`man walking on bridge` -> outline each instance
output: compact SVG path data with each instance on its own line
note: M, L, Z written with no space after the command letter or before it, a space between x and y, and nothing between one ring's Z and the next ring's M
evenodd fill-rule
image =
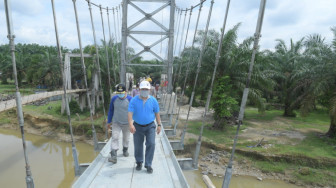
M129 156L128 149L129 142L130 132L128 128L128 120L127 113L130 100L131 101L132 97L127 95L126 92L126 88L124 84L118 84L116 87L116 91L117 95L113 97L112 97L109 109L108 116L108 127L112 126L110 125L113 117L112 130L111 155L111 158L108 159L108 161L113 163L117 163L117 151L119 148L119 137L121 130L123 134L123 154L126 158L127 157Z
M148 173L153 173L152 164L155 148L155 129L158 135L161 130L161 123L159 111L159 105L157 101L154 97L149 94L151 87L150 83L147 81L142 81L140 84L140 95L135 96L131 101L128 108L128 120L130 131L134 136L134 153L137 166L136 165L136 170L141 170L143 161L143 146L144 140L146 137L145 166ZM155 118L158 125L157 130L154 122ZM133 118L134 122L131 122Z

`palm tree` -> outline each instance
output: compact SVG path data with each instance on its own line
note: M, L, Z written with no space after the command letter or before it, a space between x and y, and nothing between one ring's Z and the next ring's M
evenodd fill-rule
M12 62L11 64L9 53L6 53L3 51L4 52L0 52L0 66L1 74L0 76L2 85L3 84L8 84L7 79L7 78L11 78L12 72Z
M307 72L310 77L309 87L306 88L309 93L304 99L302 105L304 108L303 109L311 110L313 105L315 104L315 99L319 97L323 97L328 101L325 105L329 108L330 122L330 126L328 131L326 134L327 136L335 138L336 136L336 27L331 28L332 31L335 36L331 45L327 45L324 40L320 35L313 35L309 36L305 42L306 50L306 61L309 61L309 67L306 67Z
M273 78L277 84L275 90L279 98L280 102L284 104L284 116L291 117L297 116L294 111L299 105L302 100L301 94L303 94L301 89L305 84L301 78L302 74L300 74L302 67L305 67L303 60L302 50L303 46L303 38L295 43L291 40L288 48L283 40L277 39L278 43L275 48L275 52L271 54L271 61L269 62L270 70L273 70Z
M230 88L231 92L226 93L228 101L231 104L233 109L239 109L234 107L234 105L238 106L233 100L240 101L244 89L249 67L250 60L252 53L253 38L252 37L245 39L240 45L237 41L237 34L240 24L236 24L232 29L228 30L224 36L221 56L216 75L214 93L221 93L215 90L223 90L223 88ZM257 55L256 63L251 82L250 89L249 101L258 106L260 110L264 110L264 100L262 96L264 90L270 90L274 84L274 83L263 68L264 62L264 53L262 52ZM203 60L202 61L202 68L200 72L200 83L196 89L196 93L200 94L205 96L210 86L211 76L208 72L213 72L216 51L219 44L220 36L218 32L211 30L208 35L207 44ZM223 120L231 117L225 117L225 113L217 113L220 114L216 119L217 123L214 124L216 128L221 128ZM212 99L212 106L226 108L225 106L216 104L221 101L220 95L215 95ZM185 63L185 59L189 59L190 48L185 48L181 59L184 63L182 67L186 67ZM199 48L197 47L191 52L195 62L199 54ZM190 78L193 78L197 67L191 64ZM199 42L203 32L199 32L196 38L196 44ZM189 87L193 81L193 80L189 78ZM214 108L219 112L224 109L219 108ZM231 115L236 115L235 113L231 113ZM227 83L221 83L225 81Z

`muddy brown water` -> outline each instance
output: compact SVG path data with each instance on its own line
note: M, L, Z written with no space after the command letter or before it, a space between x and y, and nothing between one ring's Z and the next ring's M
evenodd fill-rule
M35 187L58 188L66 188L71 186L75 180L73 165L73 160L72 156L71 143L61 142L47 137L29 134L25 133L28 157L34 179ZM0 129L0 177L1 187L11 188L26 187L25 178L25 163L23 155L22 142L21 135L19 130ZM260 181L253 177L246 177L241 176L237 177L233 177L231 183L230 188L264 188L268 187L277 188L296 188L296 186L279 181L267 180ZM76 143L79 161L81 163L87 163L93 161L98 153L93 151L93 146L81 142ZM185 171L184 173L188 181L191 188L201 188L206 187L199 171ZM223 178L214 177L210 177L216 187L221 187Z

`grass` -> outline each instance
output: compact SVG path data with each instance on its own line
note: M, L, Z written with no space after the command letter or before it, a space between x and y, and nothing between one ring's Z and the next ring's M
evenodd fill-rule
M259 161L257 160L252 164L259 168L262 172L267 173L268 173L272 172L285 174L285 171L289 169L293 168L291 164L286 163L282 162L275 162Z
M252 148L254 150L267 153L280 154L302 155L315 158L319 158L323 157L328 158L336 158L336 150L333 148L336 143L334 139L319 137L319 134L327 131L329 127L328 116L327 112L323 110L311 113L309 116L303 117L300 116L296 118L286 118L282 116L282 112L278 110L267 111L260 115L257 110L249 107L245 112L246 113L244 125L241 126L239 134L250 125L249 120L264 122L268 122L270 124L264 125L263 129L272 129L272 121L276 118L282 118L286 124L290 124L291 130L300 131L304 130L306 138L301 141L297 139L289 139L296 145L287 144L285 145L277 143L274 139L267 142L274 145L274 147L268 149L260 148ZM203 135L206 138L218 144L232 144L236 131L236 126L230 126L223 130L210 130L211 124L206 124L204 128ZM199 135L202 122L200 121L189 121L188 132ZM237 144L237 148L246 149L246 146L255 145L255 141L249 141L239 138ZM319 132L311 132L310 127L321 131ZM289 129L285 127L281 130L281 126L279 131L286 131Z
M282 111L278 110L274 110L268 111L261 113L260 114L256 108L246 108L245 110L244 119L247 120L255 119L256 120L267 121L271 121L273 120L277 117L281 116L283 113Z
M61 101L52 101L54 102L50 102L46 105L38 106L30 105L26 105L23 107L23 111L32 115L43 117L47 115L51 116L55 119L67 125L68 125L68 120L66 114L66 112L63 116L61 113ZM75 114L71 114L71 119L72 125L74 129L81 129L87 131L91 130L91 126L90 113L88 110L83 111L85 112L78 113L79 117ZM104 120L104 116L100 114L102 114L102 108L96 110L98 117L95 114L93 117L93 122L96 128L98 128L102 129L102 127ZM49 118L51 117L46 117Z
M286 160L272 161L272 157L265 161L245 154L240 156L252 161L252 165L267 173L272 172L285 174L290 176L297 180L314 185L318 184L336 187L336 165L328 166L325 160L336 161L336 139L332 139L322 136L329 128L330 120L326 109L317 110L311 113L306 116L302 116L298 113L297 117L293 118L282 117L283 112L278 110L267 111L263 113L259 113L257 109L248 107L245 111L245 116L244 123L241 128L241 131L249 127L257 128L261 130L273 130L279 132L298 132L306 137L302 140L295 138L286 137L286 144L280 142L275 138L268 138L267 143L273 146L267 149L259 147L251 148L247 148L248 145L255 145L256 141L247 140L243 137L238 137L237 149L248 151L255 151L262 154L280 156L288 156L292 161L286 162ZM233 141L236 130L236 126L230 126L222 131L207 129L212 125L206 124L203 134L207 141L213 142L217 144L232 146ZM202 122L189 122L189 128L188 132L198 135ZM310 174L306 175L302 175L299 170L304 167L310 169ZM243 134L243 131L238 134ZM237 156L242 155L237 153Z
M203 136L211 140L216 143L225 144L229 143L232 144L233 142L234 136L236 131L236 127L231 126L223 130L212 130L210 129L211 125L210 124L206 124L203 130ZM202 122L200 121L189 121L188 124L188 132L193 134L198 135L200 134L200 130L202 125ZM242 125L240 130L244 130L246 128L243 126Z
M326 132L329 128L330 119L329 118L327 109L320 109L315 111L311 113L306 116L301 116L298 112L298 116L294 118L288 118L282 116L282 111L276 110L267 111L263 114L259 114L257 110L252 108L248 108L245 112L245 120L249 126L249 120L257 120L260 122L267 122L270 127L262 127L268 129L273 129L274 122L272 121L276 118L287 126L277 126L277 131L295 131L300 132L307 137L301 141L293 139L287 138L292 141L290 142L297 143L293 145L289 144L285 145L270 141L275 147L267 149L259 148L254 148L254 150L275 154L281 154L302 155L314 158L319 158L323 157L330 158L336 158L336 150L333 148L336 143L335 139L331 139L323 137L320 137L320 135ZM241 141L237 146L243 147L253 143ZM259 123L262 125L264 123Z
M14 112L10 110L7 111L2 113L0 113L0 125L5 124L9 124L11 123L11 119L15 118L16 116L16 112L14 115Z
M333 148L332 143L333 143L332 139L326 138L321 138L312 133L309 133L305 139L298 144L296 145L284 145L278 144L274 149L278 150L274 152L271 148L269 152L279 154L287 154L298 155L302 155L314 158L322 158L320 157L331 158L336 159L336 150Z
M313 168L302 166L295 165L282 162L276 162L258 161L254 161L253 164L255 167L259 168L262 172L267 173L277 173L286 174L291 173L295 178L304 182L308 184L314 184L312 185L318 184L324 186L322 185L327 185L332 187L336 187L336 180L335 182L336 176L336 169L335 167L331 168ZM308 169L309 173L304 175L300 173L300 170L304 168Z
M13 84L0 84L0 93L3 94L14 94L16 92L15 85ZM37 91L44 91L43 89L39 89L28 87L26 88L20 87L20 91L21 95L25 95L34 94L36 90Z
M310 173L307 175L303 175L299 173L300 169L301 168L296 168L294 173L293 174L296 178L303 181L304 182L311 184L327 185L332 187L336 187L336 180L335 182L336 176L336 168L314 169L310 168L309 169Z

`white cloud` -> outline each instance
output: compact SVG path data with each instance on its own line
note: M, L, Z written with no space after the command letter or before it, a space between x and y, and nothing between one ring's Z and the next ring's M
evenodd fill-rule
M336 14L333 13L336 6L336 1L328 0L324 0L317 3L313 0L302 0L298 1L286 0L277 1L269 0L267 2L263 27L262 28L262 37L260 43L262 49L268 48L273 49L275 44L275 39L282 39L288 42L291 37L295 41L310 34L318 33L325 37L327 42L331 41L333 37L329 27L335 26ZM16 42L35 43L50 45L55 45L55 38L52 13L51 8L50 1L42 0L32 0L28 1L16 0L12 0L14 30L16 37ZM239 42L254 34L256 26L260 2L260 0L236 0L231 2L226 29L226 31L238 23L242 23L238 33L239 38ZM55 0L56 11L61 44L71 49L78 48L78 43L75 18L72 0ZM91 27L90 16L86 0L77 0L77 5L83 46L93 43L93 39ZM215 0L210 27L218 30L222 27L227 1L221 0ZM93 16L98 43L103 38L100 12L97 7L93 7ZM6 24L4 9L0 7L0 40L0 44L8 43ZM210 4L210 0L205 2L201 16L199 29L204 29ZM187 43L190 46L195 27L198 8L194 8ZM176 0L177 6L184 8L199 3L199 0ZM111 7L119 5L121 1L99 0L90 0L96 3ZM168 27L168 10L165 10L163 14L159 13L154 17ZM129 12L130 20L134 20L142 17L143 15L134 10ZM106 11L103 11L106 38L109 39ZM138 26L138 30L157 27L148 23ZM114 28L112 11L110 11L110 17L112 34L114 37ZM151 10L158 5L154 3L145 5ZM140 40L148 41L153 40L145 36ZM186 28L182 33L184 39L186 32ZM118 31L120 32L121 22L119 20L119 27ZM0 1L0 6L3 7L3 1ZM179 45L181 37L179 35L178 43ZM140 52L140 48L135 50ZM121 16L121 12L119 12L119 17Z
M10 3L11 7L13 13L17 12L23 15L33 16L34 15L39 13L43 11L44 8L43 1L39 0L31 0L27 1L17 0L10 0L12 1L7 1ZM2 5L1 7L0 10L4 10Z

